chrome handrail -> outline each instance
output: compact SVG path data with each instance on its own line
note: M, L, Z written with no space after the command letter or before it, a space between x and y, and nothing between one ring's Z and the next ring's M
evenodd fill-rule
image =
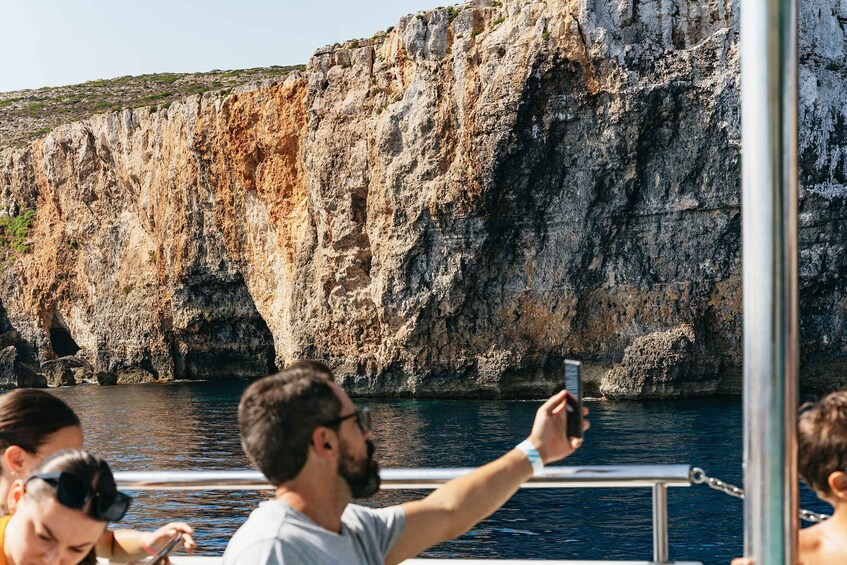
M669 563L668 533L667 487L686 487L691 485L692 466L688 465L625 465L621 466L555 466L547 467L524 483L520 488L653 488L653 563L660 564ZM261 473L254 471L156 471L152 472L114 472L119 489L135 491L158 490L265 490L273 488ZM387 490L408 489L434 489L453 479L468 474L474 468L421 468L417 469L383 469L380 473L382 488Z
M661 485L679 487L690 486L691 465L633 465L629 466L551 466L529 479L521 488L606 488L651 487ZM114 474L119 488L127 490L260 490L273 488L263 475L256 471L155 471L151 472L118 472ZM474 468L421 468L417 469L384 469L380 472L381 488L389 490L410 489L434 489L451 480L471 472Z

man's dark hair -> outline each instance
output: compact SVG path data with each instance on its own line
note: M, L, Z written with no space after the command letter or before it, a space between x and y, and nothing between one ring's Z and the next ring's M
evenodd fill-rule
M80 421L71 408L60 399L45 391L34 389L18 389L0 396L0 449L4 449L15 444L30 453L35 454L40 446L47 441L52 434L64 428L72 426L80 427Z
M805 406L799 418L798 431L798 472L811 488L824 494L830 494L831 489L828 483L828 476L837 470L847 473L847 391L839 391L828 395L818 402Z
M242 396L238 411L240 432L243 449L254 464L275 487L296 477L305 464L314 428L336 419L340 414L341 402L329 383L334 379L330 369L323 364L315 361L298 361L277 374L260 379L249 386Z

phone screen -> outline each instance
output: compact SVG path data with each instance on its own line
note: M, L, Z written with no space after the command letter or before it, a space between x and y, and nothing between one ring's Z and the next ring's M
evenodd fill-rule
M573 398L568 399L567 435L570 437L579 438L583 438L582 407L581 366L580 361L569 360L565 360L564 365L565 388Z

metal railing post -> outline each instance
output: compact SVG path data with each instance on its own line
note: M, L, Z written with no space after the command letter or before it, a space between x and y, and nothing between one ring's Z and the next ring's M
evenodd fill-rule
M652 486L653 510L653 562L663 564L669 562L668 527L667 492L667 485L660 483Z
M740 14L741 48L743 329L744 347L744 413L745 555L764 565L795 564L798 521L798 494L796 456L796 430L798 374L797 268L798 260L797 201L798 196L797 89L797 0L742 0Z

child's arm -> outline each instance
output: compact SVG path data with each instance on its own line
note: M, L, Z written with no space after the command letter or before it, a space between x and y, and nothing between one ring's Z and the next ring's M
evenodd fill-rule
M106 530L95 548L98 556L116 561L128 561L142 559L151 552L155 553L163 547L178 533L182 534L184 548L190 553L197 547L191 535L195 532L188 524L177 522L166 525L153 532L146 532L135 530Z

